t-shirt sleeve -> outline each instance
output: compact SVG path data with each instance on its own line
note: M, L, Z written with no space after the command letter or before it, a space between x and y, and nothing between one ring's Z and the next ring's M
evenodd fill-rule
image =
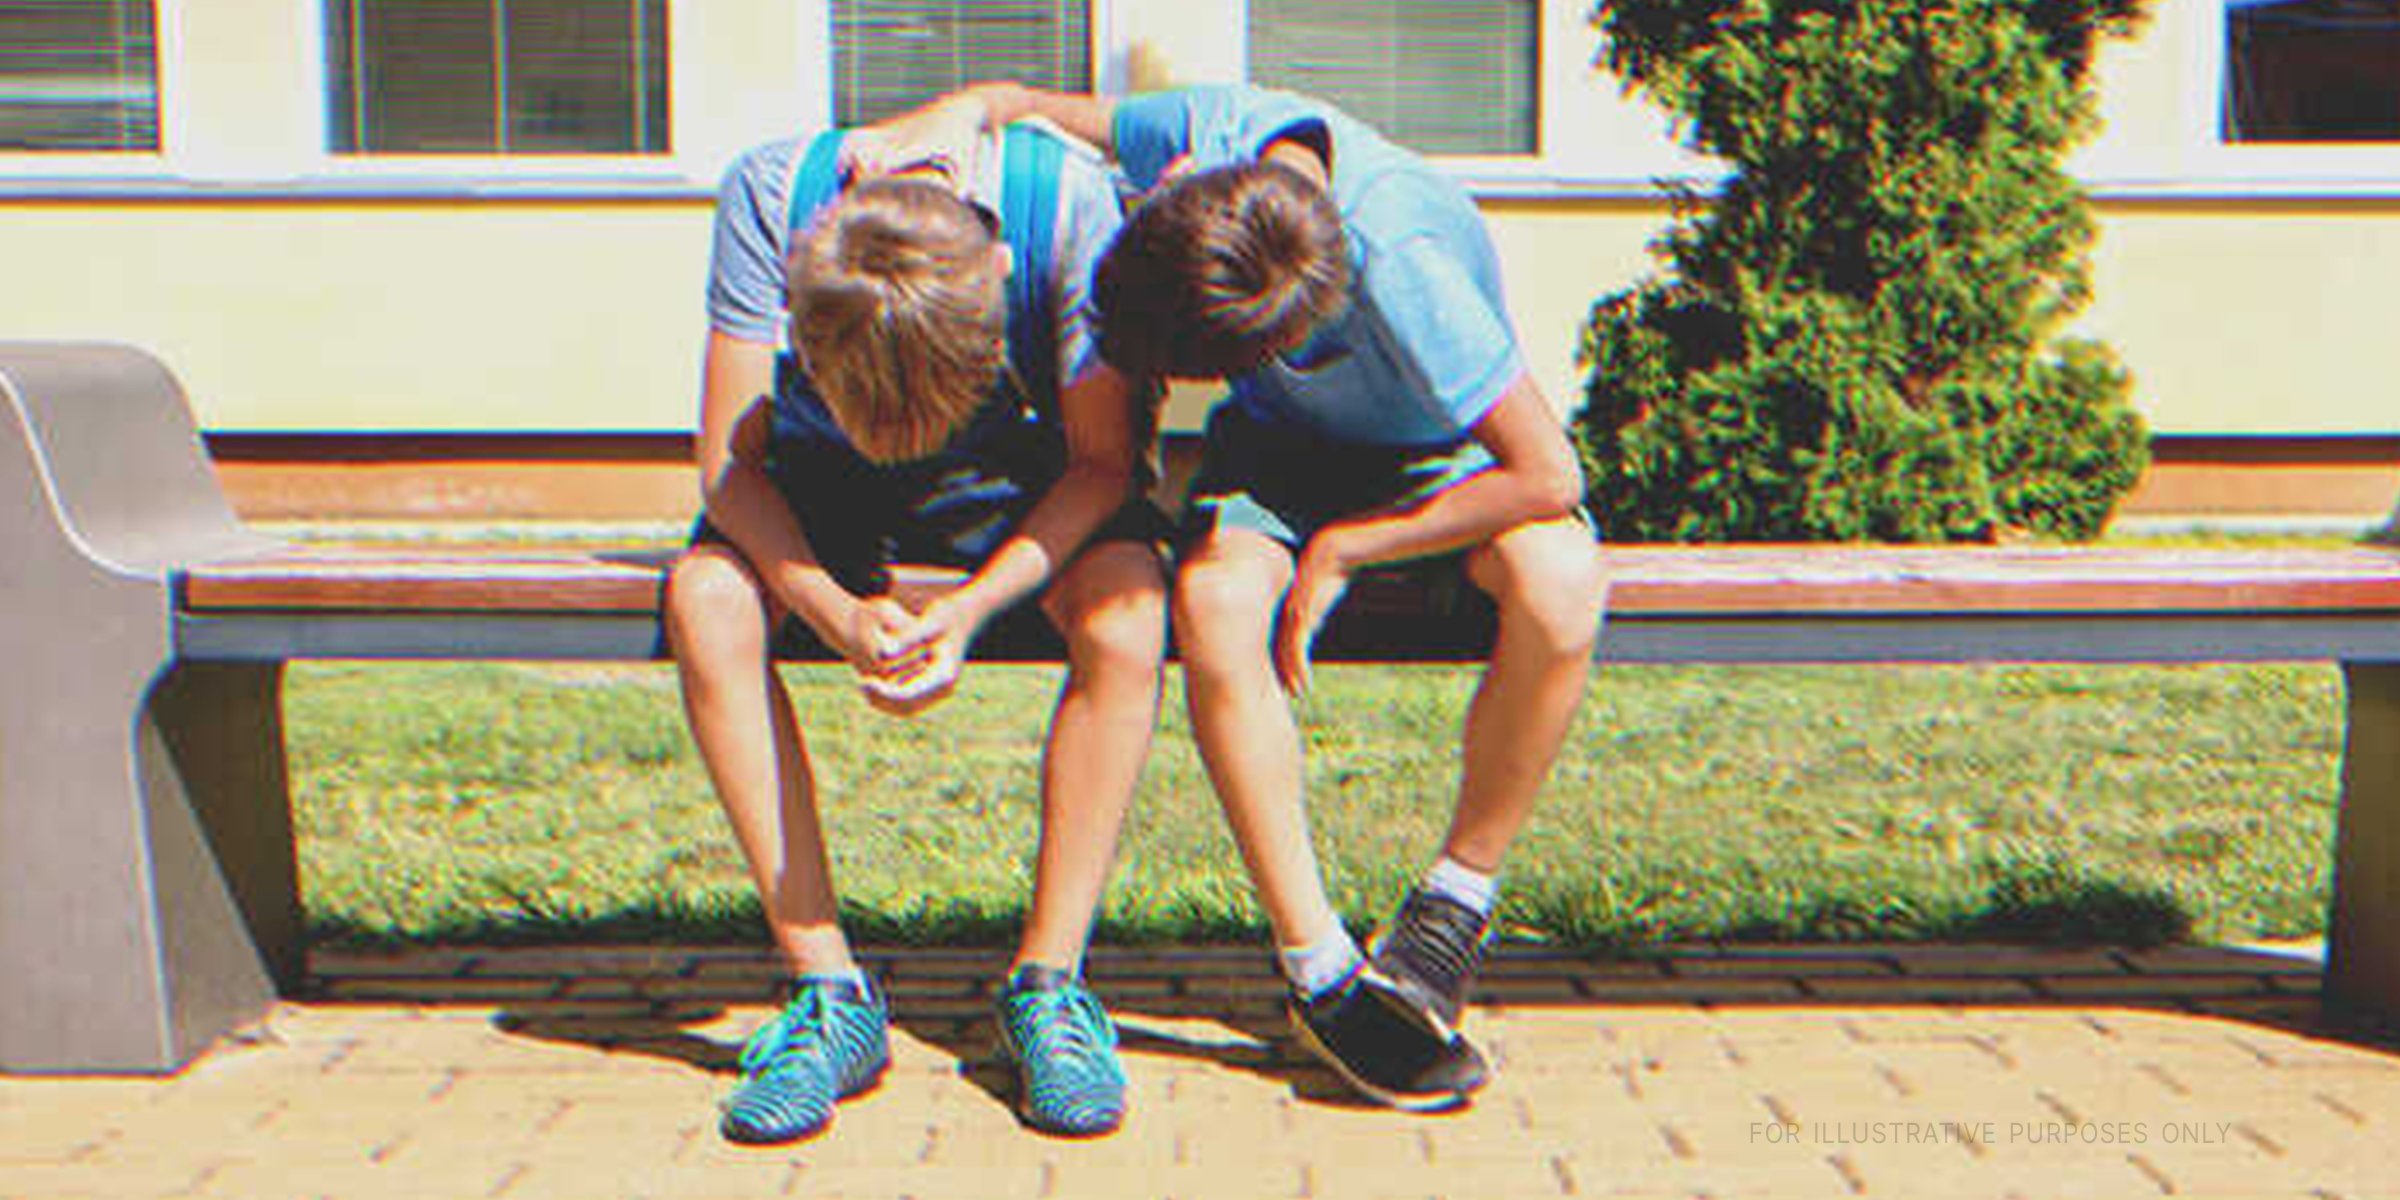
M1270 143L1290 137L1308 144L1331 164L1331 130L1320 105L1295 93L1266 88L1246 87L1229 90L1224 137L1227 161L1250 161L1260 158Z
M1506 315L1464 265L1435 237L1415 237L1369 259L1366 284L1392 336L1394 349L1422 385L1422 393L1439 411L1429 414L1462 434L1482 419L1525 367Z
M788 148L779 144L757 148L741 156L725 173L716 202L707 305L712 329L746 341L779 346L787 319L783 262L788 241L785 214L792 162Z
M1169 165L1192 150L1192 106L1199 93L1193 88L1126 96L1115 104L1111 133L1116 158L1135 187L1144 190L1156 184Z
M1188 155L1204 170L1257 159L1268 143L1283 137L1300 137L1324 153L1330 150L1330 132L1321 107L1303 97L1274 89L1229 85L1205 85L1133 96L1117 102L1112 128L1116 157L1137 190L1152 187L1175 160Z
M1095 155L1070 150L1061 165L1057 216L1053 245L1055 274L1052 285L1057 325L1058 378L1062 384L1073 382L1100 362L1096 323L1091 298L1092 278L1097 265L1123 221L1114 184Z

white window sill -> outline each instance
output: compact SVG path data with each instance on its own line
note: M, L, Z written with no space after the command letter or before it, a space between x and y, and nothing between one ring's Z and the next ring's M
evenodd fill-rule
M278 178L198 177L178 173L152 158L137 163L118 161L106 171L79 164L63 170L37 156L0 156L0 200L266 200L371 199L583 201L682 201L714 199L716 179L658 164L577 165L567 170L524 161L446 169L446 164L387 164ZM1666 173L1653 177L1605 176L1552 167L1536 160L1437 160L1475 199L1489 201L1664 203L1676 188L1708 195L1724 176L1709 171ZM2088 194L2100 201L2400 200L2400 173L2204 177L2086 176Z
M512 173L503 175L453 174L351 174L272 179L193 179L172 174L56 175L11 172L0 166L0 199L123 200L312 200L320 199L529 200L706 200L714 197L716 183L673 174L630 173L625 175Z

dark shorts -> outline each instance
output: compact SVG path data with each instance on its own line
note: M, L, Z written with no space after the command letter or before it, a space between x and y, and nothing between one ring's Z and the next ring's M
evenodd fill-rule
M1178 539L1187 545L1220 528L1251 530L1298 550L1322 527L1354 515L1420 504L1490 467L1494 461L1481 444L1469 438L1452 445L1426 447L1380 446L1331 439L1300 427L1262 421L1231 401L1218 404L1208 420L1200 465L1184 510Z
M1202 454L1177 533L1178 549L1188 549L1218 529L1248 530L1271 538L1297 552L1323 526L1363 513L1406 508L1429 500L1494 465L1489 452L1475 440L1437 447L1377 446L1339 441L1283 424L1263 422L1227 401L1216 406L1209 419ZM1419 558L1369 567L1353 585L1354 607L1376 608L1369 594L1393 588L1412 597L1406 605L1448 642L1461 622L1491 627L1492 603L1466 578L1464 549ZM1338 609L1316 643L1323 653L1374 652L1376 639L1395 632L1391 621L1373 619L1355 629L1346 612ZM1575 515L1597 539L1597 524L1580 506Z
M807 537L820 564L852 595L875 596L891 590L890 567L903 564L975 570L1014 532L1055 479L1046 472L1011 472L1004 461L949 456L927 463L884 465L869 462L847 445L777 440L769 453L768 474ZM1087 545L1122 540L1163 548L1172 533L1171 521L1150 501L1137 499L1126 503L1095 532ZM1028 602L995 619L983 638L1035 645L1051 634L1036 605ZM815 638L797 618L788 618L775 637L778 655L809 658ZM695 523L690 543L733 545L703 514Z
M1432 447L1376 446L1329 439L1288 425L1263 422L1226 401L1209 418L1202 454L1178 530L1178 548L1186 551L1219 529L1257 532L1297 552L1321 529L1345 518L1420 505L1495 465L1479 441ZM1442 648L1441 657L1481 662L1498 628L1495 606L1463 570L1468 551L1454 550L1417 559L1381 564L1361 572L1315 639L1312 653L1321 660L1385 660L1393 643ZM1589 512L1579 509L1575 516L1598 537Z

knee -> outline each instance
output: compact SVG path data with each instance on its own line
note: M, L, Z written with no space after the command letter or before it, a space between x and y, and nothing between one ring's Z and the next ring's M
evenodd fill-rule
M767 603L755 579L745 567L724 553L703 548L685 553L669 570L662 609L668 644L678 662L703 670L738 659L752 659L764 654Z
M1079 672L1112 678L1146 678L1154 681L1161 673L1167 638L1167 606L1164 581L1154 565L1147 572L1129 573L1099 588L1078 594L1051 614L1067 641L1070 659Z
M1202 562L1188 566L1177 576L1172 606L1175 635L1187 671L1220 671L1245 657L1263 657L1279 594L1264 573L1237 564Z
M1563 522L1517 532L1522 541L1490 547L1475 580L1492 596L1510 633L1559 658L1589 656L1597 639L1607 585L1597 545L1580 526Z

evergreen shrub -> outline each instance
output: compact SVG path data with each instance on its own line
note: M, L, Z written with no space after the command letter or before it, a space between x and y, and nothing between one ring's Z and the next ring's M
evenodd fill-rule
M2147 462L2147 433L2128 401L2130 379L2105 345L2059 334L2088 298L2093 218L2063 159L2097 124L2088 71L2098 38L2131 33L2147 0L1603 0L1594 11L1608 65L1634 90L1674 112L1680 137L1729 168L1712 196L1678 188L1676 220L1656 246L1666 274L1596 303L1580 342L1588 393L1576 427L1596 513L1613 541L1988 541L2020 536L2095 537Z

